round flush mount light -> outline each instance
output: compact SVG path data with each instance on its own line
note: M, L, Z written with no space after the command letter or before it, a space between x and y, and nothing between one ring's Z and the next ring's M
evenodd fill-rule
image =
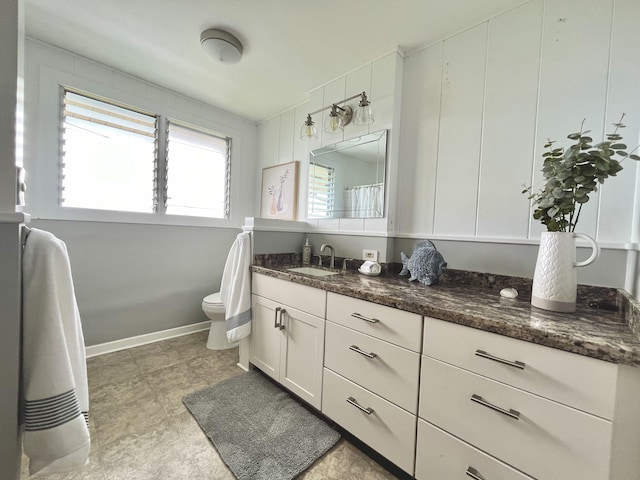
M231 64L236 64L241 60L243 51L242 43L233 35L223 30L211 28L202 32L200 38L202 48L211 58L222 63Z

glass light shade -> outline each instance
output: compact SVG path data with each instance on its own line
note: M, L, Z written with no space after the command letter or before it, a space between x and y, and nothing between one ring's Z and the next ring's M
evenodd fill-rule
M314 123L308 115L308 119L303 124L301 128L300 134L300 138L304 140L314 140L318 139L318 132L317 128Z
M359 125L369 125L374 123L374 119L373 115L372 110L368 102L364 106L361 101L361 104L356 107L353 120L354 124Z
M332 111L327 118L325 122L325 126L324 130L328 133L338 133L342 132L343 128L341 119L340 115L336 112Z

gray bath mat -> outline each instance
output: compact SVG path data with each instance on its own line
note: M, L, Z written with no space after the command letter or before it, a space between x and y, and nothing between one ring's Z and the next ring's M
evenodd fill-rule
M303 471L330 449L341 435L320 418L309 411L258 372L250 371L184 397L183 401L202 429L213 443L225 463L239 480L290 480Z

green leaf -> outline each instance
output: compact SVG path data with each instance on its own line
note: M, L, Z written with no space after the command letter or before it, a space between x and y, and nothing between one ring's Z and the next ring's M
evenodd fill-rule
M610 145L610 148L617 149L615 150L622 149L626 149L627 147L625 144L621 143L617 143Z
M554 206L554 207L549 208L547 211L547 215L552 218L556 216L556 215L559 211L559 208Z
M585 143L589 143L593 142L593 139L591 137L587 136L582 136L581 138L580 136L580 141Z
M576 198L576 202L582 204L587 203L589 201L589 197L587 196L582 197Z
M633 154L631 156L630 154L628 158L638 161L640 161L640 156Z
M581 135L579 134L581 133L572 133L567 136L568 139L575 140L579 139Z
M625 156L625 157L629 154L625 151L619 150L621 151L617 151L616 154L623 156Z

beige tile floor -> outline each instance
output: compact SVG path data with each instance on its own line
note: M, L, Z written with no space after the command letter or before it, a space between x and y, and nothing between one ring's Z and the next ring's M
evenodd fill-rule
M188 335L87 359L90 399L90 429L92 440L90 463L81 471L70 474L31 477L46 480L224 480L234 478L182 402L182 396L243 372L236 364L238 360L238 350L210 351L205 347L208 331ZM391 473L343 437L333 449L298 478L305 480L328 479L364 479L379 480L396 478ZM27 479L27 459L23 461L22 478Z

